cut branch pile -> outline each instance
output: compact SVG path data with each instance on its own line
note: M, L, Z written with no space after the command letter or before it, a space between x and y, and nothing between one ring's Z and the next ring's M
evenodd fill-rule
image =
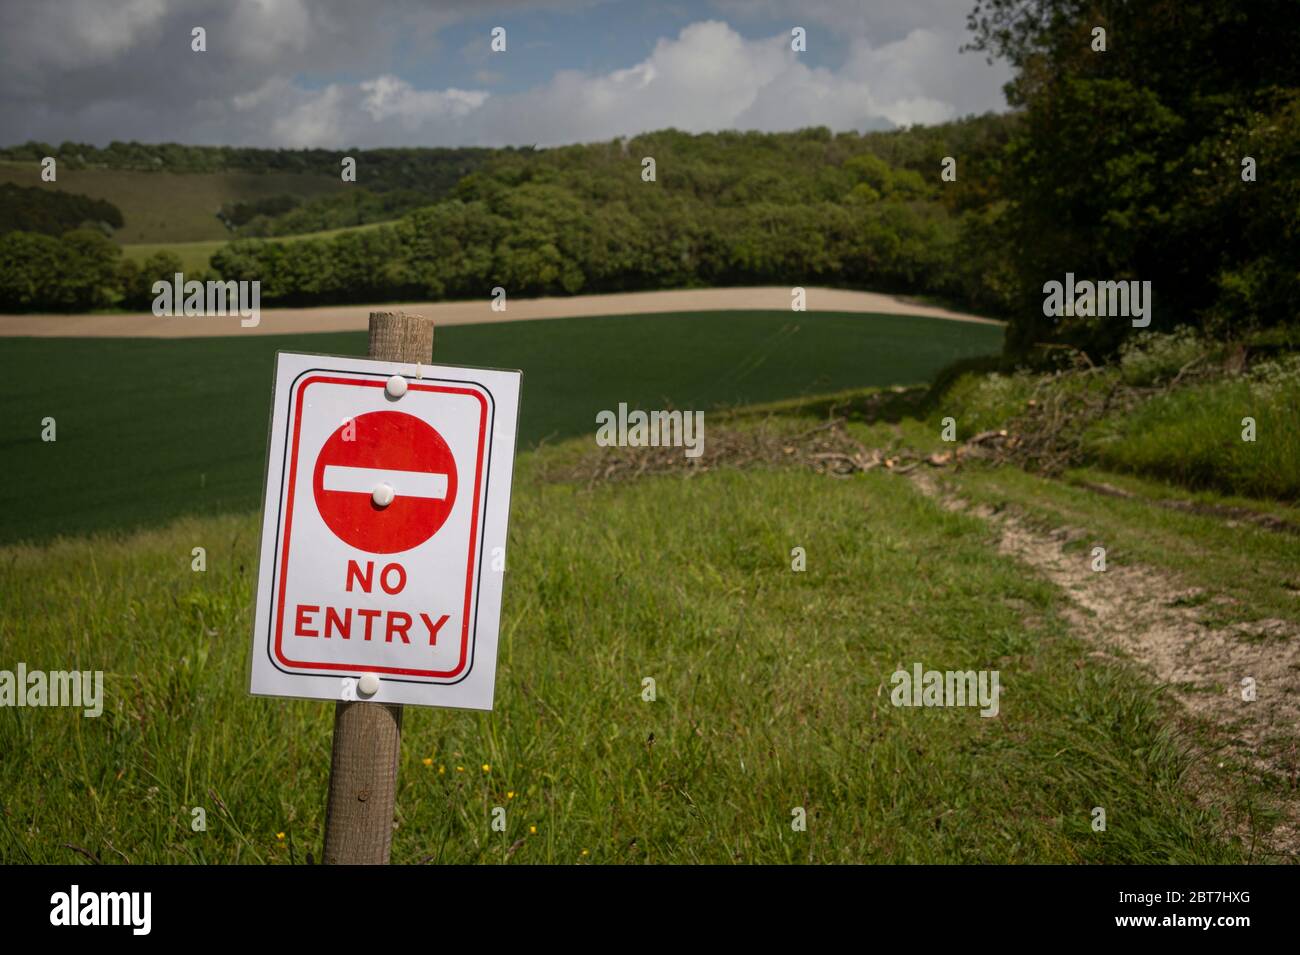
M546 468L542 475L544 480L574 482L588 486L663 474L694 476L723 468L742 469L753 467L805 467L837 478L878 469L903 475L921 466L946 467L965 459L993 457L1007 437L1006 431L985 431L946 451L927 455L907 447L869 448L846 432L845 418L833 417L821 425L799 432L775 428L770 418L754 428L741 429L712 427L707 431L702 455L688 458L681 447L614 447L594 449L577 460Z
M1052 476L1085 461L1085 439L1090 426L1108 415L1122 416L1152 396L1213 372L1200 357L1188 363L1169 381L1150 388L1126 384L1120 375L1094 365L1081 351L1072 357L1070 367L1040 377L1023 411L1008 422L1005 428L982 431L940 452L927 454L897 442L888 448L869 448L846 432L847 419L832 411L825 423L800 432L792 432L786 420L772 416L749 428L711 426L706 433L702 455L689 458L682 447L600 447L574 461L545 467L542 479L594 484L669 473L691 476L724 468L801 466L838 478L878 469L903 475L923 466L940 468L960 466L963 461L979 460L997 464L1007 463Z

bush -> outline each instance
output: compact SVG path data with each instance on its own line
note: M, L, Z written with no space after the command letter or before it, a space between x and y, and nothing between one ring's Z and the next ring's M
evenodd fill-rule
M1145 387L1172 380L1183 369L1198 359L1207 358L1212 346L1201 338L1195 329L1185 326L1169 334L1155 333L1136 335L1128 340L1121 349L1119 363L1122 380L1127 384L1139 387Z
M128 260L122 262L118 270L118 283L122 307L144 309L151 308L154 299L153 284L158 281L173 282L175 273L183 271L182 260L175 254L164 250L154 253L138 264ZM186 275L186 280L199 277L192 275Z
M949 415L956 420L958 440L963 440L983 431L1002 428L1024 411L1038 381L1036 376L1022 372L1006 374L996 372L987 374L969 373L960 375L943 396L934 403L931 419L936 422Z
M7 311L24 311L55 308L56 296L54 286L62 263L62 243L56 237L28 232L11 232L0 237L0 307Z
M113 303L118 294L120 247L95 230L72 230L59 238L26 232L13 232L0 237L0 308L9 311L68 311L103 307Z
M100 224L109 229L121 228L124 223L121 211L110 202L48 187L25 187L10 183L0 183L0 234L16 231L35 232L57 236L86 224Z

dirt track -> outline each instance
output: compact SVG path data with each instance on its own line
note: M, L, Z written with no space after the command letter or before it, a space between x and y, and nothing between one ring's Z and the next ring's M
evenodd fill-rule
M239 316L209 317L157 317L149 313L58 315L0 315L0 337L130 337L163 338L283 334L314 332L365 331L371 309L402 310L430 317L440 326L567 317L723 310L790 310L791 292L788 287L679 290L552 298L510 300L504 312L493 312L488 301L335 306L295 309L263 308L257 327L242 328ZM988 324L1001 324L990 319L922 304L905 298L883 294L812 287L807 289L807 310L911 315Z
M1272 807L1281 815L1265 838L1264 851L1292 863L1300 856L1300 803L1295 790L1296 729L1300 722L1300 646L1294 626L1278 618L1211 629L1185 600L1203 592L1180 583L1173 574L1145 565L1111 565L1103 575L1092 571L1089 562L1065 550L1067 541L1088 537L1084 530L1062 527L1050 532L1037 531L1012 511L998 512L986 505L973 506L923 472L913 475L913 485L948 509L979 516L998 531L998 549L1055 583L1072 601L1065 614L1073 630L1099 648L1093 655L1103 659L1125 657L1151 672L1158 683L1194 717L1216 725L1221 735L1218 749L1200 748L1194 770L1201 790L1226 767L1222 757L1231 755L1268 787L1271 779L1279 794ZM1246 703L1241 695L1241 676L1249 675L1262 687L1257 700Z

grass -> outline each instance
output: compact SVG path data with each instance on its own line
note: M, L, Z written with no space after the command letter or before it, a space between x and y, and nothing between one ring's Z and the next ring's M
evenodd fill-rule
M59 168L55 183L42 183L37 163L0 162L0 182L11 182L26 186L39 185L109 200L122 211L125 226L114 234L117 241L128 245L140 243L180 243L228 239L229 232L216 216L224 202L256 199L288 194L306 199L327 195L345 187L338 176L291 173L250 173L234 172L185 174L123 170Z
M1060 437L1081 437L1079 463L1177 483L1186 489L1300 502L1300 374L1300 355L1283 352L1271 358L1258 358L1244 371L1223 369L1224 347L1184 332L1146 337L1122 352L1120 360L1103 368L1072 371L1057 377L1025 371L1001 373L978 369L948 375L931 397L928 419L936 427L945 415L954 417L959 441L985 430L1005 428L1020 436L1050 432ZM1178 383L1182 370L1202 366L1190 381Z
M123 259L141 264L150 256L160 252L171 252L180 258L182 266L182 271L188 275L195 275L210 270L210 257L230 241L231 237L226 238L187 242L139 243L123 246Z
M156 524L183 514L250 510L260 505L273 360L276 350L359 355L366 351L365 333L184 339L8 339L0 347L0 372L5 398L0 435L8 479L0 489L0 542ZM434 356L440 362L524 369L520 444L594 433L596 412L626 402L648 408L710 409L789 398L857 386L922 383L955 357L998 351L1001 327L900 316L726 312L554 320L440 328ZM42 419L56 419L57 441L41 442Z
M128 244L123 247L123 258L140 263L157 252L171 252L181 259L184 273L195 274L210 269L210 258L217 251L229 243L234 237L227 233L224 238L190 242L164 242ZM310 239L328 239L347 232L357 232L393 225L392 220L289 236L284 236L266 240L287 243Z
M1287 502L1230 495L1210 489L1191 490L1171 479L1114 472L1098 467L1075 467L1052 479L1011 466L998 467L969 462L961 468L942 471L944 479L961 498L991 506L996 512L1011 506L1045 531L1064 526L1089 529L1091 534L1066 546L1083 554L1096 540L1105 541L1110 557L1122 563L1139 563L1175 574L1204 591L1205 621L1208 625L1276 618L1300 624L1300 507ZM834 396L789 400L742 411L745 419L770 414L824 418L832 412L849 420L848 431L865 446L889 449L907 448L926 454L952 450L941 438L941 417L957 403L944 398L933 408L924 389L909 389L881 403L871 391L848 391ZM1260 527L1252 518L1272 524Z
M1225 863L1245 858L1218 816L1197 806L1182 782L1188 761L1162 719L1154 692L1123 668L1097 664L1079 668L1085 650L1064 632L1059 592L989 546L983 523L940 508L897 478L873 473L840 482L804 471L717 472L690 479L666 477L584 491L535 479L535 453L522 458L513 512L495 711L487 715L407 708L400 767L394 862L950 862ZM252 514L184 519L162 529L0 549L0 644L31 669L102 669L107 673L104 716L87 720L70 709L0 709L0 862L76 862L84 852L109 862L302 862L321 846L332 707L314 702L253 699L246 692L257 519ZM1004 690L999 717L986 720L971 708L895 708L890 703L889 674L914 662L936 669L998 669ZM207 547L208 571L190 571L191 547ZM807 549L807 572L790 571L793 546ZM507 832L489 829L496 806L507 808ZM1089 827L1095 805L1107 810L1106 832ZM790 828L796 806L807 812L807 832ZM192 830L193 807L206 810L207 831ZM657 700L642 702L645 677L656 680Z
M1294 373L1272 386L1240 378L1199 384L1154 397L1129 415L1100 422L1090 433L1091 455L1098 464L1117 470L1172 479L1190 488L1214 488L1231 493L1300 501L1300 366ZM1244 418L1254 418L1255 438L1243 440Z
M1097 541L1105 543L1108 559L1118 564L1142 564L1175 573L1190 586L1202 589L1203 622L1211 626L1273 618L1300 624L1300 535L1239 523L1226 533L1224 517L1165 509L1151 503L1172 497L1170 487L1150 480L1089 469L1070 471L1062 482L1046 479L1012 468L970 468L960 474L955 486L963 497L999 508L1012 505L1043 527L1069 526L1089 529L1089 536L1070 545L1082 554ZM1294 508L1275 505L1268 507L1203 492L1196 497L1198 504L1242 506L1296 523L1300 515ZM1137 495L1131 500L1100 495L1081 486L1081 482L1110 484Z
M835 408L867 446L942 449L933 399L920 385L950 360L996 351L1000 328L878 316L720 313L562 320L440 329L439 361L524 368L522 447L516 476L495 710L486 714L407 708L392 858L398 863L1242 863L1271 824L1270 793L1244 774L1197 775L1205 740L1186 729L1164 692L1127 664L1100 660L1068 630L1065 593L996 548L988 524L920 495L907 480L877 471L840 480L799 469L724 470L578 488L551 477L590 448L595 410L627 403L734 411L707 420L803 431ZM363 334L173 340L7 340L1 353L7 400L0 438L9 472L0 558L0 669L104 671L104 715L90 719L69 708L0 708L0 862L288 863L320 858L333 707L317 702L249 698L247 677L269 374L276 349L360 354ZM1160 567L1203 591L1193 602L1210 626L1274 617L1300 623L1300 537L1243 524L1225 534L1223 518L1161 508L1153 502L1189 496L1175 485L1088 468L1051 481L1011 468L970 467L946 475L965 499L1018 508L1033 525L1087 527L1114 560ZM977 708L895 708L890 675L918 664L936 670L998 670L1002 692L998 717L982 719ZM1197 492L1197 504L1235 507L1294 523L1294 508ZM39 420L56 415L60 440L41 444ZM1106 482L1136 497L1104 497L1084 487ZM192 548L206 548L207 570L191 570ZM806 550L807 571L792 571L792 548ZM506 809L507 832L491 831L495 808ZM807 832L790 828L794 809L807 812ZM1095 806L1107 812L1105 832L1091 829ZM914 386L878 394L863 385Z

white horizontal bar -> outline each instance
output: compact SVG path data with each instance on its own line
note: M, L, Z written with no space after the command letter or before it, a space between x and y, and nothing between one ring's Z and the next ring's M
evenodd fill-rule
M326 465L323 476L323 490L336 491L370 494L378 484L386 483L393 487L397 496L445 499L448 485L447 474L440 473Z

